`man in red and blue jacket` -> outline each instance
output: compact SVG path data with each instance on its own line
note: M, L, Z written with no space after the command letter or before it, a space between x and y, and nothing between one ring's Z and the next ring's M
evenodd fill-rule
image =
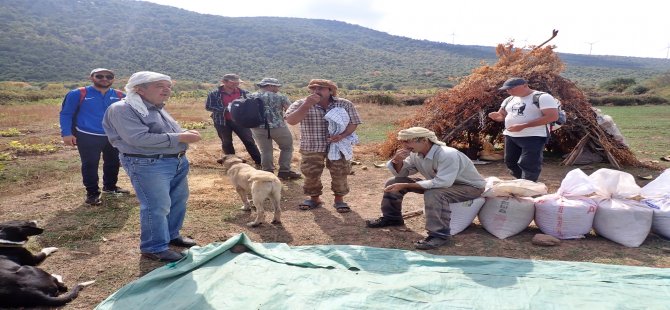
M117 186L120 163L117 150L109 142L102 126L103 117L108 107L113 103L122 99L125 95L121 91L111 88L115 78L113 71L105 68L97 68L91 71L89 78L93 84L85 87L81 87L70 91L64 98L60 115L61 134L64 144L71 146L77 146L81 161L81 170L83 182L87 192L85 203L89 205L101 205L98 170L101 153L103 160L103 192L114 194L126 194L130 192Z

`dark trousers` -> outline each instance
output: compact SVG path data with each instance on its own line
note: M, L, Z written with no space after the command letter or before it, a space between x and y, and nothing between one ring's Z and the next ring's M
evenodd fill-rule
M231 121L226 121L225 124L214 124L218 135L222 142L222 150L224 155L235 154L235 150L233 144L232 133L234 132L241 140L250 156L257 165L261 165L261 157L260 152L254 141L251 129L242 127L237 125Z
M547 139L546 137L530 136L532 137L515 137L505 136L504 161L511 174L518 179L524 179L536 182L538 179L542 169L543 153Z
M106 136L98 136L77 132L75 135L77 139L77 146L82 164L81 169L83 183L88 194L100 194L98 171L99 162L102 153L103 163L103 188L113 189L116 187L120 165L118 150L112 146Z

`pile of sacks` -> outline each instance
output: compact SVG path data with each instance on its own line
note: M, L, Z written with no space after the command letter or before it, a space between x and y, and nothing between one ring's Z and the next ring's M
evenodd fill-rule
M501 239L515 235L526 229L533 220L543 233L561 239L571 239L582 238L593 229L599 235L628 247L639 247L651 231L665 238L670 238L670 168L663 172L658 178L642 188L637 185L633 176L625 172L608 169L599 169L589 176L578 168L569 172L563 180L557 192L553 194L547 194L547 187L543 184L525 180L502 181L494 177L487 178L487 189L482 197L471 201L452 205L452 235L460 232L469 226L477 215L484 229Z

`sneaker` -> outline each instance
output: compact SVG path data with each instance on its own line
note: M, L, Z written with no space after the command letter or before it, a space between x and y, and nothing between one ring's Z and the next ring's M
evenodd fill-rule
M278 173L278 177L283 180L299 179L303 176L301 174L293 171L281 171Z
M440 238L441 237L428 236L428 237L415 243L415 248L421 250L428 250L435 249L439 247L448 245L450 243L450 239Z
M144 257L148 259L163 262L175 262L181 260L184 256L180 253L170 250L165 250L165 251L154 253L141 253L142 257Z
M371 220L366 220L366 223L367 227L372 228L378 228L390 226L400 226L404 225L404 220L390 219L382 216L377 219Z
M112 189L104 188L103 188L102 192L108 194L122 195L126 194L130 194L130 192L129 191L124 189L117 186Z
M87 194L87 198L85 199L85 203L92 206L100 205L102 202L99 197L100 197L100 194L98 193L94 193L90 194Z

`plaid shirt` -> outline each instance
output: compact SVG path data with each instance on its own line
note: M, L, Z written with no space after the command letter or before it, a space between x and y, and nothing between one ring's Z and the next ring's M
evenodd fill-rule
M362 124L358 113L352 102L342 98L332 97L327 109L324 109L318 104L309 109L305 117L300 123L301 138L300 141L300 152L328 152L329 142L326 140L329 138L328 127L328 122L324 117L329 110L335 107L341 107L348 113L350 120L350 124ZM305 101L305 98L295 101L287 110L285 114L289 114L298 109Z
M245 96L249 93L242 89L238 89L238 91L233 94L228 94L223 91L223 87L221 86L215 90L211 91L208 95L205 106L206 110L212 112L211 117L214 123L214 124L221 125L225 124L225 121L231 119L230 114L226 106L235 99Z

